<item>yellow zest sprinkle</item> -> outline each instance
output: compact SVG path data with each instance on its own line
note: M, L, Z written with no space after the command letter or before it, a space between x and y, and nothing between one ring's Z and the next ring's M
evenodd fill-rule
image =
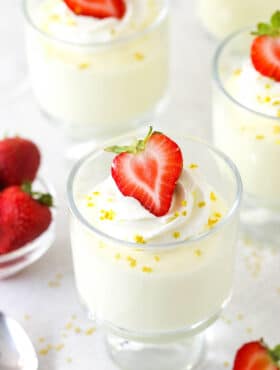
M67 357L66 360L68 363L72 363L72 358L71 357Z
M210 193L210 200L212 201L216 201L217 199L216 195L213 191L211 192Z
M107 201L109 202L113 202L113 198L108 198Z
M72 26L76 26L77 24L77 23L74 19L70 18L68 18L66 23L68 24L66 25Z
M31 317L27 314L26 315L25 313L24 318L27 322L30 318Z
M43 337L41 337L37 340L41 343L45 342L45 338Z
M116 31L113 27L110 31L111 35L115 35L116 33Z
M248 333L252 333L253 329L252 331L252 328L248 327L247 329L246 327L246 332Z
M194 163L190 164L189 167L190 169L194 169L198 168L198 165Z
M146 242L143 236L138 234L134 236L134 241L138 244L146 244Z
M145 273L151 273L153 270L151 267L145 266L142 268L142 271Z
M182 206L185 207L187 206L187 201L185 200L184 199L181 203Z
M155 257L154 255L154 260L157 262L161 261L160 260L160 256L156 255Z
M183 211L182 214L182 216L187 216L187 211Z
M121 254L119 253L118 252L115 256L116 261L117 260L120 260L121 258Z
M242 314L238 314L237 317L238 320L243 320L244 319L244 315Z
M280 139L279 139L275 141L275 144L280 145Z
M78 66L79 69L84 70L89 68L90 67L90 63L83 62L85 63L80 63Z
M229 367L229 365L230 365L228 361L225 361L224 363L224 367Z
M44 356L48 354L49 350L46 348L47 349L43 349L39 351L39 355L40 355Z
M135 59L139 61L142 61L144 59L144 55L142 53L138 52L137 51L134 55Z
M269 102L271 101L271 97L270 96L266 96L264 100L264 101L268 103Z
M211 216L208 220L208 226L211 227L215 225L218 221L218 219L216 218L211 218Z
M257 101L260 103L262 103L262 99L260 95L257 95Z
M100 194L100 192L98 191L94 191L92 194L95 196L99 196Z
M92 196L87 196L87 198L86 196L87 200L91 201L92 200Z
M72 329L73 325L71 322L70 322L66 324L65 329L68 330Z
M110 221L114 220L115 217L115 213L112 209L108 211L106 210L101 210L101 213L100 220L108 220Z
M239 69L234 70L233 74L236 76L239 76L241 74L242 70L243 69L237 68Z
M265 138L264 135L256 135L256 139L259 140L263 140Z
M271 84L267 83L266 85L265 83L265 88L267 89L271 89L272 85L271 87Z
M59 287L60 285L61 284L57 281L49 281L48 284L48 286L52 288Z
M202 251L200 249L196 249L194 252L194 254L198 257L202 256Z
M102 249L106 247L106 245L103 241L99 241L99 248L101 248Z
M49 17L50 20L56 22L60 20L60 16L57 14L51 14Z
M76 320L77 318L77 316L76 315L72 315L71 319L72 317L72 320Z
M94 203L90 202L88 202L87 205L89 207L94 207Z
M201 208L205 207L206 205L205 201L202 201L198 203L198 207Z
M75 328L75 333L79 334L80 332L81 334L81 329L78 327Z
M215 217L220 218L222 217L221 213L219 212L215 212L214 215Z
M176 239L180 238L180 232L176 231L173 233L173 237Z
M91 335L95 332L95 328L90 328L86 330L85 333L88 337L89 336Z
M277 117L280 118L280 108L277 112Z
M273 106L277 106L280 105L280 100L275 100L272 104Z
M179 213L177 212L175 212L172 216L168 218L167 223L171 222L177 218L179 217Z
M55 345L55 350L58 352L62 350L64 348L64 344L60 344L56 346Z
M56 278L57 280L61 280L63 277L64 276L60 273L58 273L57 275L56 273Z
M136 259L132 258L134 257L128 256L127 259L130 265L130 267L134 268L135 266L136 268L137 263Z
M274 126L273 129L273 133L276 134L280 134L280 126Z

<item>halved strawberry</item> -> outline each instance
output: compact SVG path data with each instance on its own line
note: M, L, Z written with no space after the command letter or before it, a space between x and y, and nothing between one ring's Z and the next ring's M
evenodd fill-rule
M280 11L278 11L273 14L271 18L270 23L259 23L256 31L252 32L252 34L257 36L253 41L251 48L251 59L254 66L257 71L263 75L275 79L276 81L280 81Z
M104 150L119 154L113 160L111 171L113 177L119 189L123 195L133 197L139 201L146 209L156 216L163 216L169 211L176 184L181 174L183 167L183 158L182 153L178 145L168 137L161 133L155 132L150 128L149 132L144 140L139 140L130 146L122 146L124 147L114 146Z
M63 0L66 4L75 14L79 15L90 16L102 19L102 18L113 17L120 19L124 16L126 10L126 6L124 0Z
M238 351L235 358L233 370L279 370L280 350L280 346L277 346L272 350L269 349L261 339L260 341L250 342L242 346Z

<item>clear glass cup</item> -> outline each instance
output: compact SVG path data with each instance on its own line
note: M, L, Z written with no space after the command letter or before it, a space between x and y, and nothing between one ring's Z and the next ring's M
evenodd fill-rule
M213 87L213 119L214 143L222 150L229 155L236 164L241 174L245 194L243 208L241 212L241 219L245 231L253 237L262 241L280 243L280 176L279 172L280 150L280 117L264 114L253 110L241 101L237 100L233 94L230 82L234 73L240 74L241 70L235 70L236 66L250 57L250 50L252 39L249 28L230 36L219 47L214 58L213 71L214 80Z
M197 0L197 13L200 20L207 31L216 37L223 38L235 31L241 28L269 19L272 13L279 8L279 0L266 0L268 1L258 0Z
M112 160L112 154L105 152L102 147L79 161L72 171L68 180L68 197L71 213L70 229L73 259L77 289L82 303L93 320L105 331L108 351L115 363L127 370L174 370L191 369L200 360L203 353L203 331L216 320L231 297L233 278L235 248L239 218L239 208L242 190L242 186L239 174L234 164L223 154L207 144L196 139L171 135L181 148L188 161L197 163L206 180L224 199L228 207L223 219L214 227L185 241L168 243L142 245L116 239L97 229L86 220L79 209L78 201L96 185L109 176ZM135 135L129 134L106 144L128 144ZM137 264L135 268L128 262L136 260Z
M166 97L168 86L168 5L167 0L157 0L160 10L153 23L140 32L134 31L127 36L121 36L111 41L97 42L72 42L51 36L40 28L36 16L36 9L46 0L23 0L23 7L26 24L26 34L27 54L31 83L34 94L41 109L51 119L61 125L67 135L76 140L85 140L108 137L122 133L154 117L161 107Z

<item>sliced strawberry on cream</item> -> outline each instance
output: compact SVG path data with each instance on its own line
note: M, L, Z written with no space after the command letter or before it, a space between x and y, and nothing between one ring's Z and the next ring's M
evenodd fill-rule
M79 15L90 16L101 19L106 18L112 17L120 19L124 16L126 9L126 5L124 0L63 0L66 4L75 14Z
M271 18L270 23L259 23L256 31L252 32L252 34L257 36L254 40L251 47L251 59L254 66L256 70L264 76L269 77L277 81L280 81L280 11L276 11Z
M150 128L149 132L144 140L139 140L130 146L114 146L104 150L119 154L114 158L111 170L112 176L122 194L137 199L142 205L146 209L157 217L164 216L168 212L170 208L175 187L183 169L183 158L182 153L178 145L168 137L161 133L155 132Z

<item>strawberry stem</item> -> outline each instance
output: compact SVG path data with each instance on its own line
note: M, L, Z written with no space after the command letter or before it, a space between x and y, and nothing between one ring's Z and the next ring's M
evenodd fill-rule
M48 207L54 207L52 195L48 193L46 193L36 192L32 191L32 183L27 181L22 184L21 189L28 194L35 200L39 202L39 203Z
M275 346L275 348L271 350L269 350L269 352L272 358L276 364L279 364L280 360L280 345L276 345L278 346Z
M147 143L150 138L154 132L153 133L153 128L151 125L147 134L144 139L142 139L134 141L134 143L129 146L114 146L108 147L104 149L107 152L112 152L117 154L124 153L129 153L136 154L144 151Z
M270 20L270 23L258 23L257 28L258 29L254 31L250 34L257 36L267 36L276 37L280 36L280 12L278 9L272 16Z

